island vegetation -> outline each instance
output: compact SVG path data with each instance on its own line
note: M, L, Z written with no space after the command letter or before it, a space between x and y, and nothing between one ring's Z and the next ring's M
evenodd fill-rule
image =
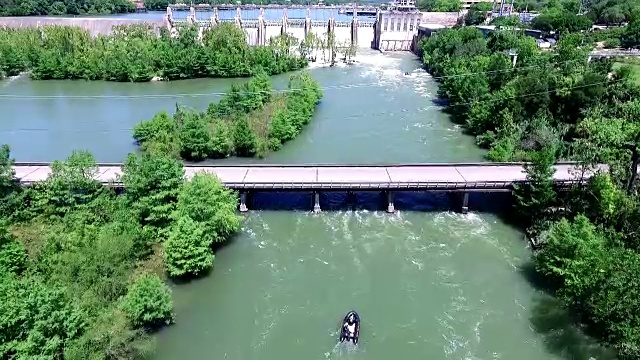
M172 292L165 278L190 278L206 274L214 265L213 244L229 241L240 225L240 217L236 214L237 195L226 188L212 175L200 173L185 182L182 164L171 157L148 154L127 156L119 181L125 189L122 195L96 181L97 167L92 154L82 151L75 152L65 161L55 162L48 178L29 187L20 187L13 172L8 145L0 147L0 288L0 359L136 359L151 354L153 350L152 332L174 321Z
M28 71L32 79L78 79L141 82L157 79L173 80L208 77L224 78L253 76L258 71L263 71L270 75L278 74L302 68L307 65L306 58L291 51L286 41L275 38L266 46L251 47L246 43L244 31L229 23L222 23L205 32L200 40L198 27L194 25L181 28L177 36L172 36L163 28L158 36L155 29L142 25L117 26L111 35L91 37L88 31L75 26L47 26L42 28L0 29L0 76L13 76Z
M474 27L464 27L444 30L420 44L425 67L440 81L439 96L445 99L453 120L463 125L466 132L475 136L479 145L488 149L487 158L493 161L525 161L530 185L517 185L514 191L519 220L527 229L527 234L536 248L533 264L537 274L552 292L577 314L580 321L588 325L589 331L617 350L621 359L636 359L640 357L640 300L640 237L636 229L640 219L640 200L636 184L640 150L640 86L633 69L612 59L587 59L594 44L592 34L581 32L581 20L577 22L551 21L549 30L559 31L559 40L552 50L540 50L533 38L524 35L523 31L498 30L485 36ZM576 185L568 191L561 191L552 184L553 164L561 160L578 161L578 175L596 172L584 185ZM630 48L640 46L640 20L636 18L616 33L621 43ZM595 171L597 164L607 164L610 171Z
M163 154L192 161L229 157L233 155L245 157L263 156L269 151L276 151L286 142L295 138L306 124L310 121L323 94L318 82L307 72L291 76L287 90L278 93L274 93L268 76L263 72L241 85L233 85L220 101L210 103L206 111L202 112L178 107L173 117L162 111L151 119L140 123L134 127L133 136L144 152Z

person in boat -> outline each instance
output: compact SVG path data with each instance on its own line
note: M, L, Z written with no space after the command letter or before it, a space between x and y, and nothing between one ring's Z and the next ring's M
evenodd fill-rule
M355 319L355 314L351 313L348 318L346 323L344 325L344 329L347 334L351 337L355 337L356 326Z

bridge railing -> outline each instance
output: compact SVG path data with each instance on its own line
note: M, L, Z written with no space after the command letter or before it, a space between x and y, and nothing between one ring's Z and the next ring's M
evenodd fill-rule
M354 168L373 167L378 168L409 167L491 167L518 166L525 166L528 162L455 162L453 163L377 163L367 164L359 163L355 164L317 163L286 164L270 163L240 164L219 164L183 163L186 168L190 167L235 168L318 168L328 167L337 168ZM50 166L53 162L21 162L17 161L12 165L17 166ZM100 167L120 167L124 163L117 163L101 162L95 164ZM575 161L560 161L553 165L580 165L580 163Z

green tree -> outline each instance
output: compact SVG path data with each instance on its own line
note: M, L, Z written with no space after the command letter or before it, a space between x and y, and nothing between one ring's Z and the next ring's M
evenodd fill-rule
M46 180L40 185L44 191L40 193L35 200L35 205L43 210L46 214L63 216L76 206L88 203L94 199L104 190L98 179L98 167L94 157L89 151L74 151L65 162L54 161L51 166L51 172Z
M234 121L233 137L235 150L237 155L242 156L250 157L257 153L257 141L256 136L250 126L246 118L242 117Z
M132 324L137 327L153 328L173 322L173 302L171 296L171 291L167 285L155 274L143 274L134 280L130 286L126 295L122 300L121 306L129 318Z
M0 274L9 272L19 274L26 268L27 254L24 245L15 239L9 232L6 224L3 224L0 220Z
M205 119L200 114L193 112L188 112L182 120L181 129L179 134L180 144L180 152L183 159L196 161L203 160L213 153L211 136L209 132L208 125Z
M621 43L622 47L627 48L640 48L640 17L634 20L628 25L627 25L625 30L621 37Z
M214 242L223 242L240 229L240 218L237 214L238 197L236 193L230 190L223 185L218 178L213 175L202 173L196 173L190 181L184 183L180 191L176 210L179 218L186 216L197 222L204 224L205 228L205 237L207 237L210 244Z
M517 200L517 207L525 219L534 219L539 220L544 219L545 212L553 202L556 197L553 182L553 177L555 170L553 166L556 159L556 149L553 147L546 147L533 153L532 160L530 164L525 165L525 170L527 174L527 183L520 185L514 185L514 194Z
M139 220L142 225L156 230L167 228L171 221L171 214L175 207L180 186L183 182L184 170L181 163L174 159L167 156L144 154L140 156L129 154L124 164L121 179L124 186L129 203L138 215Z
M207 233L205 224L201 222L196 222L188 216L180 216L170 230L168 239L164 244L165 261L168 274L173 277L198 276L205 272L213 266L214 258L211 248L211 236Z

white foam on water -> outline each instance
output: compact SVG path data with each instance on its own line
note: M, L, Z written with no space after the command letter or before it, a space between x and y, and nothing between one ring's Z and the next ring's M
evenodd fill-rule
M4 87L8 86L16 80L26 75L27 73L28 72L23 72L19 74L14 76L10 76L6 78L2 81L0 81L0 84Z

